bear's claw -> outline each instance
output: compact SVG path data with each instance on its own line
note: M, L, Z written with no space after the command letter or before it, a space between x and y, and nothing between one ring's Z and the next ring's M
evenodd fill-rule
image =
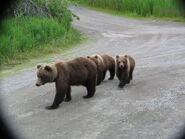
M89 95L87 95L82 97L85 99L87 99L93 97Z
M63 101L67 102L71 101L71 98L65 98L65 100Z
M46 109L50 110L55 109L59 107L59 105L53 106L52 104L51 106L47 106Z
M118 86L118 87L123 88L124 86L125 85L120 83Z
M115 79L111 77L107 80L112 80Z

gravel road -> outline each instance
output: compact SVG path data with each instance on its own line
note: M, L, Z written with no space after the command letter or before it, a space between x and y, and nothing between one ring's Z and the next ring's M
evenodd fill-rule
M50 105L53 101L55 92L55 88L54 84L48 84L39 88L35 86L36 76L36 71L35 67L32 68L13 76L4 78L1 87L2 91L1 96L2 104L7 116L15 129L19 133L25 138L32 139L127 139L125 138L138 139L159 138L161 139L172 138L181 128L185 123L185 24L161 21L150 21L130 19L124 18L90 10L80 7L72 7L71 9L80 17L80 21L73 21L74 27L87 34L90 39L87 43L66 52L70 56L69 60L74 57L105 53L109 54L115 57L118 54L128 54L134 57L136 61L136 67L134 72L133 81L122 89L118 88L118 79L116 78L112 81L105 80L97 89L95 96L87 100L82 99L82 96L87 93L84 87L72 87L72 102L63 102L57 110L46 110L45 106Z

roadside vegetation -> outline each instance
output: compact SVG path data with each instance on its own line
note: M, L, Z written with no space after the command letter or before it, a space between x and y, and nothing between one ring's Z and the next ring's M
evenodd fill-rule
M185 13L183 9L182 5L180 2L180 0L78 0L78 4L79 3L83 5L97 8L97 10L99 10L111 13L115 13L115 11L117 11L119 15L121 12L123 16L124 15L132 17L147 17L166 18L171 18L171 20L176 21L185 21Z
M72 28L71 25L73 18L79 18L73 14L68 8L69 2L68 0L50 0L46 2L42 0L19 0L19 3L14 4L13 6L8 9L7 13L7 17L2 23L2 27L0 39L0 62L2 67L11 66L23 63L32 58L38 57L42 57L52 53L61 52L59 51L65 50L71 45L77 44L81 42L82 37L80 32Z

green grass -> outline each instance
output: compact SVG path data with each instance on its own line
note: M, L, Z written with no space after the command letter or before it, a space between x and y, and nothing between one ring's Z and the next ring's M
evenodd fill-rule
M85 40L84 36L78 30L74 29L71 25L73 18L79 18L68 9L68 5L72 3L68 0L58 0L50 1L46 2L42 0L32 0L38 4L38 6L47 8L51 16L46 16L46 13L25 12L25 8L21 6L25 2L21 2L17 5L12 5L8 12L8 17L1 22L0 47L0 67L1 65L0 77L14 74L22 69L27 67L32 66L42 61L47 61L50 56L62 55L62 52L74 47L81 43ZM13 11L19 11L20 15L17 17L14 16Z
M65 47L52 47L52 45L59 46L62 44L64 44L63 39L62 37L57 39L53 40L46 44L41 44L44 45L40 47L45 47L45 45L51 46L47 48L50 48L48 49L44 49L29 53L30 54L30 58L22 61L21 63L13 65L9 64L10 65L3 65L0 72L0 78L11 76L21 72L25 70L31 70L34 66L36 70L36 65L39 63L51 63L56 61L57 60L70 60L74 52L72 52L64 53L71 49L76 47L86 42L89 39L85 35L80 33L76 30L72 29L71 33L67 36L65 37L71 37L69 38L74 39L74 38L69 36L73 35L76 36L76 35L80 38L75 37L77 40L70 41L65 43ZM40 53L42 52L43 54Z
M39 59L44 58L55 55L59 54L65 51L75 47L77 45L83 42L83 41L87 39L78 31L72 28L71 28L68 33L64 34L66 35L59 36L54 39L50 40L45 43L38 44L35 48L29 51L27 51L23 53L22 52L17 54L14 58L10 59L9 57L8 61L9 59L8 63L2 63L1 66L1 71L11 69L19 65L25 65L26 63L31 61L35 59Z
M60 23L57 19L53 19L38 17L21 17L17 18L13 18L4 20L3 25L3 29L1 33L2 33L0 37L0 62L2 67L8 65L14 65L19 64L33 57L40 57L49 53L59 52L58 51L60 48L64 49L65 46L80 41L81 37L80 33L70 27L70 21L66 20L61 21ZM61 39L60 44L52 43L50 42L54 42L59 38Z
M185 18L183 17L160 17L150 16L144 17L135 13L124 13L119 11L109 10L111 9L99 8L90 6L83 3L83 4L81 3L80 5L89 9L90 9L103 12L118 16L120 16L128 18L132 18L146 20L160 20L165 21L180 22L185 22Z
M87 6L94 7L104 9L108 9L111 11L117 11L125 14L126 15L132 15L130 14L136 15L142 17L161 17L174 18L181 17L181 18L185 17L185 15L183 9L180 5L178 1L177 3L178 0L78 0L79 3L85 5L89 5Z

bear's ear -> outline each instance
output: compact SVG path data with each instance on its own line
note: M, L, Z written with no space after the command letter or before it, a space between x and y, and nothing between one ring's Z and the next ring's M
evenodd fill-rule
M37 65L37 69L39 69L41 66L42 65Z
M98 59L98 56L96 54L95 58Z
M50 66L46 65L45 68L46 71L51 72L52 70L52 68Z
M116 58L118 59L119 57L117 54Z
M87 56L87 58L90 58L90 56Z

